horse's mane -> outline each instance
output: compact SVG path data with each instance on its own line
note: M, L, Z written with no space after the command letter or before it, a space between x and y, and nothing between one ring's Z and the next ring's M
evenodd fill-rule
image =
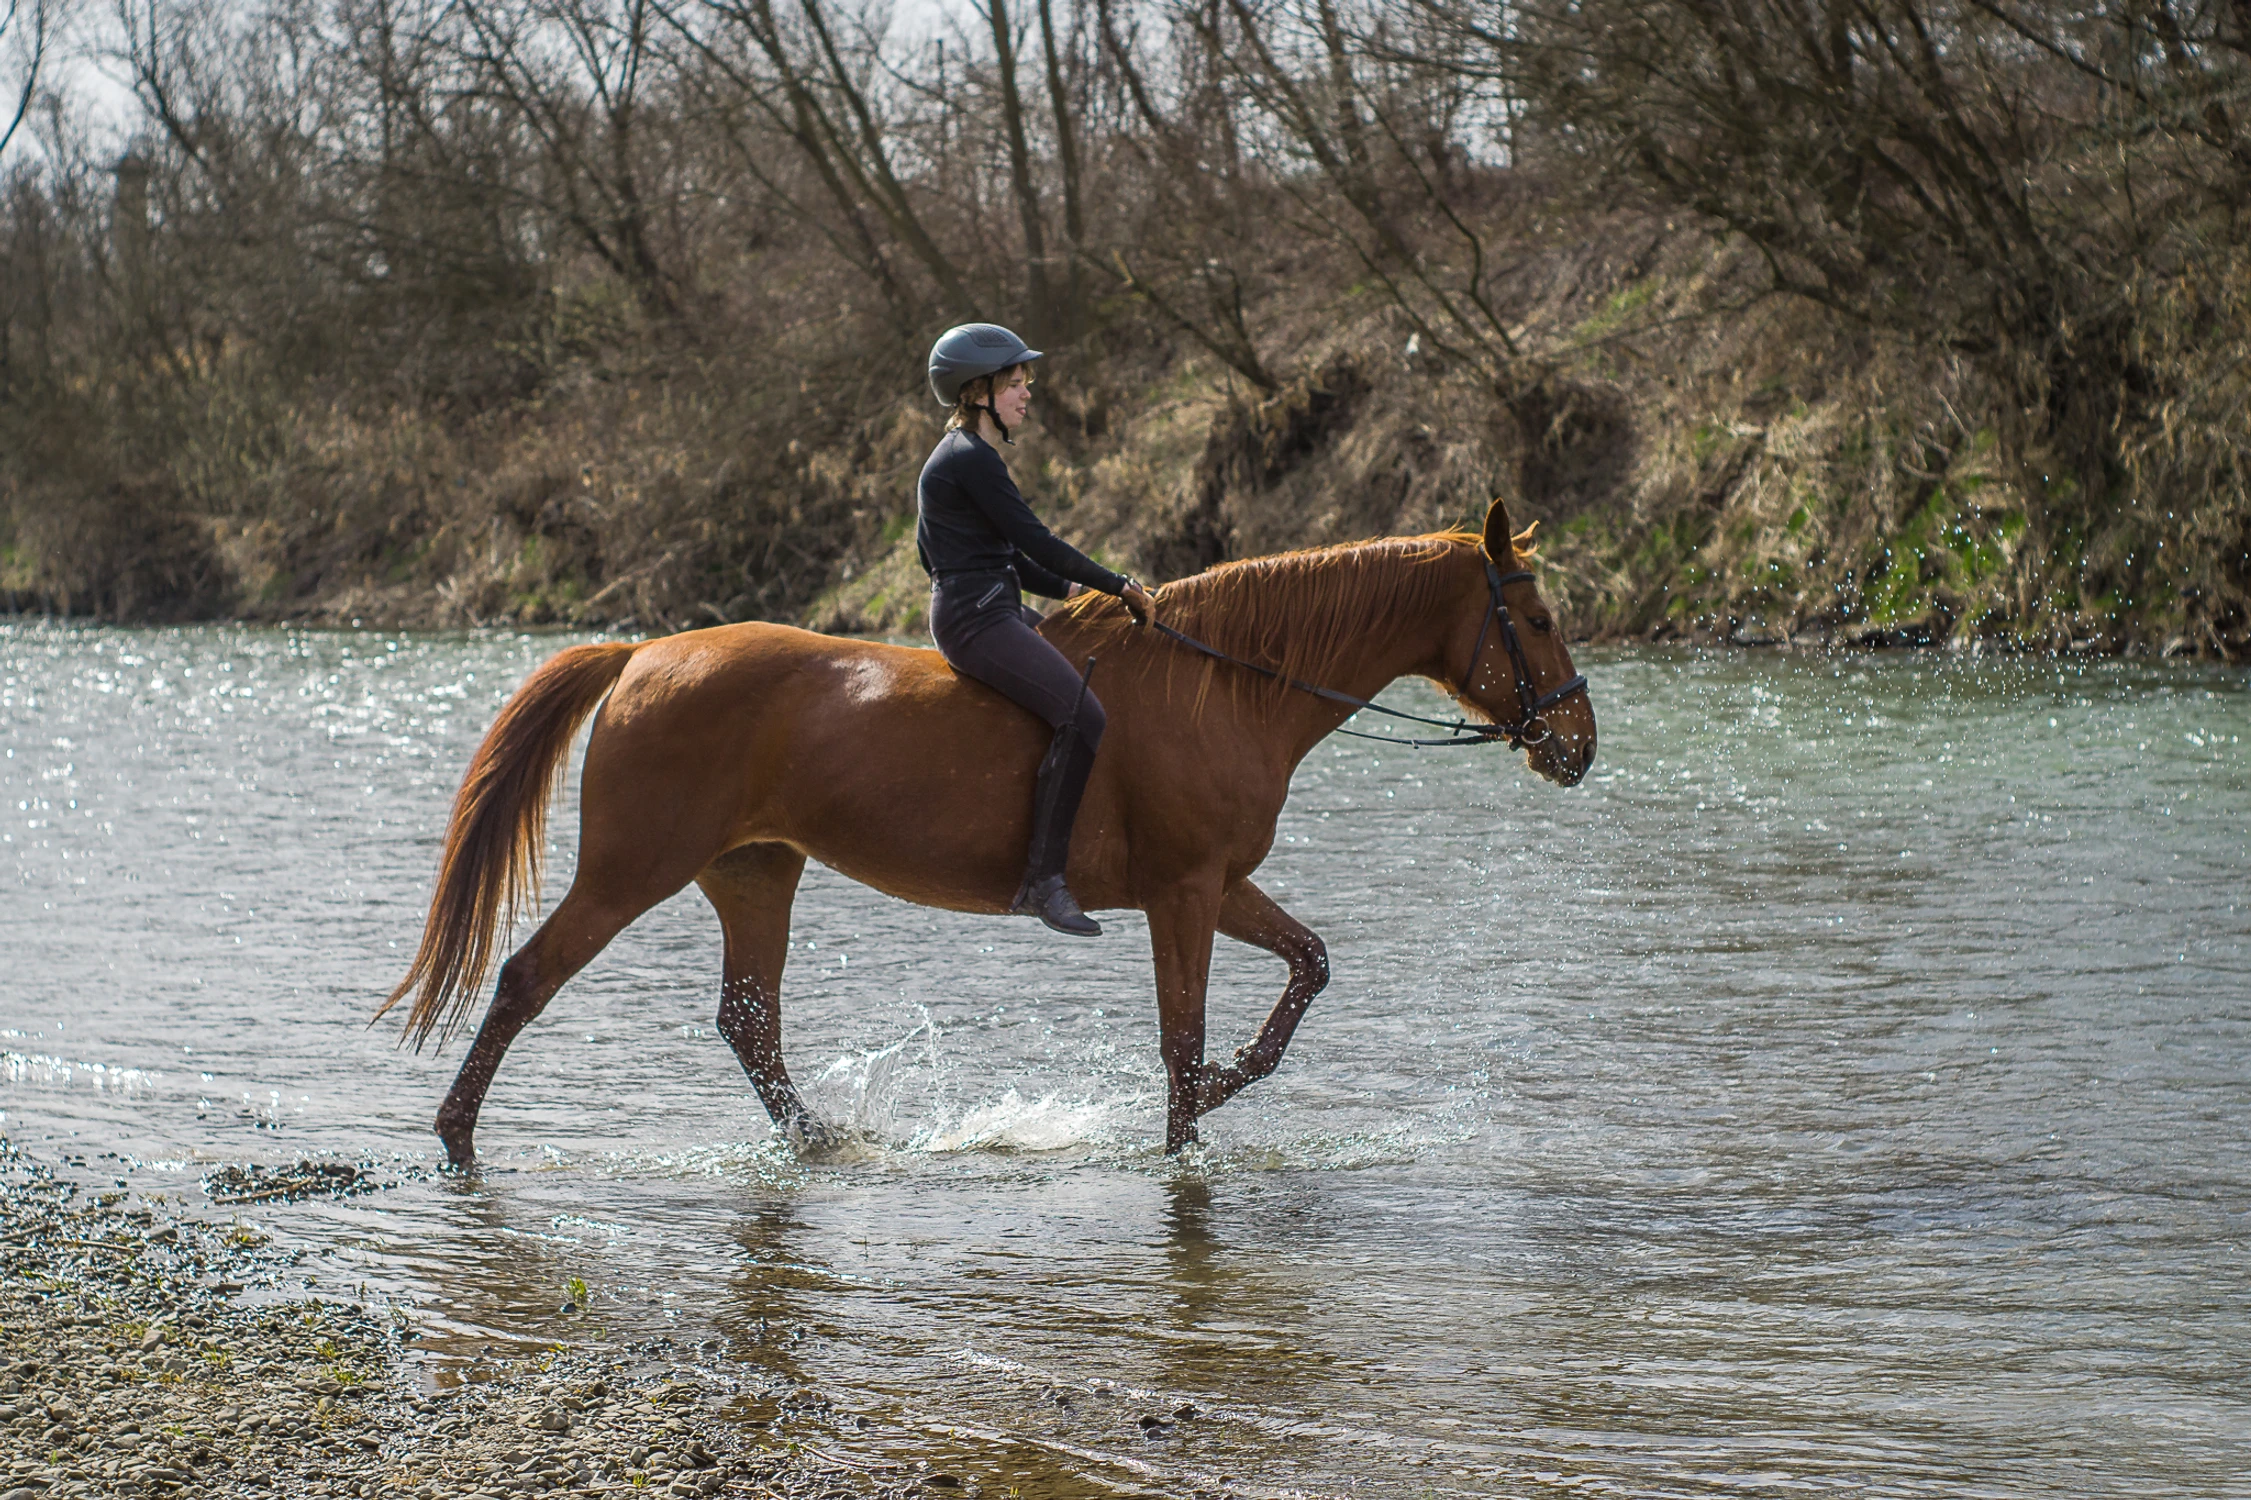
M1158 617L1169 626L1230 654L1301 680L1322 683L1332 676L1347 651L1382 622L1424 617L1455 579L1441 565L1481 539L1474 532L1451 530L1418 536L1385 538L1305 549L1221 564L1162 588ZM1099 653L1107 646L1167 651L1169 688L1179 670L1195 671L1198 702L1221 681L1248 691L1288 692L1282 682L1221 664L1160 637L1139 636L1121 602L1102 595L1082 595L1061 610L1073 620L1073 637Z

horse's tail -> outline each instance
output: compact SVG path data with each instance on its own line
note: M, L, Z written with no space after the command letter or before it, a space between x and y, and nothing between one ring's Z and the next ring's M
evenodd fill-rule
M505 906L507 925L537 899L548 800L557 770L580 724L598 707L637 647L631 643L579 645L557 654L536 671L504 706L476 752L453 804L432 902L420 946L405 977L376 1013L379 1018L414 990L406 1029L418 1050L435 1031L443 1042L458 1026L493 963Z

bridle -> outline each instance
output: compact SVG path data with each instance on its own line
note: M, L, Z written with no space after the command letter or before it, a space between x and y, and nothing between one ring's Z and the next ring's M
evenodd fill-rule
M1503 574L1481 547L1490 601L1461 682L1473 687L1486 641L1496 624L1513 669L1521 713L1517 723L1473 723L1462 719L1442 720L1396 710L1350 694L1281 676L1278 671L1224 652L1160 622L1151 622L1158 632L1205 655L1286 683L1290 688L1350 707L1450 731L1451 738L1402 738L1339 727L1335 733L1416 748L1485 744L1505 740L1512 751L1543 744L1554 735L1544 713L1572 695L1587 692L1587 679L1580 673L1545 694L1534 693L1532 670L1502 592L1507 585L1534 581L1533 573L1521 570Z
M1490 607L1472 650L1463 685L1474 686L1476 671L1487 634L1497 622L1502 642L1511 660L1522 715L1517 726L1489 725L1490 738L1506 737L1512 750L1543 743L1553 735L1544 713L1575 693L1584 693L1589 685L1583 674L1578 674L1544 694L1534 695L1532 670L1502 593L1506 585L1535 579L1531 571L1519 570L1504 575L1481 548L1481 557L1489 586Z

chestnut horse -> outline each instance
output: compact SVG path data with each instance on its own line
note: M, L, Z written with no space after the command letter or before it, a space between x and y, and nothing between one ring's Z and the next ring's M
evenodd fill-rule
M781 1059L780 993L794 894L807 857L901 899L972 913L1005 913L1022 871L1034 775L1050 730L926 649L839 639L772 624L739 624L646 641L573 646L543 664L505 706L475 755L454 804L424 935L409 972L382 1010L414 992L407 1026L417 1045L459 1025L494 958L502 920L535 894L547 796L577 728L599 706L584 759L579 864L567 895L501 969L496 994L435 1123L452 1165L471 1166L476 1115L507 1047L561 987L639 915L696 881L724 927L724 976L716 1022L778 1126L817 1133ZM1525 740L1530 767L1561 786L1581 780L1596 750L1594 713L1498 501L1482 529L1321 548L1220 566L1163 590L1163 622L1278 675L1262 675L1134 625L1117 599L1086 594L1051 613L1041 632L1076 663L1098 656L1108 731L1071 842L1068 882L1086 907L1145 911L1153 950L1162 1056L1168 1075L1167 1151L1196 1140L1196 1119L1273 1070L1329 970L1323 942L1254 885L1297 763L1354 710L1303 685L1364 699L1409 673L1434 679L1482 722L1522 730L1541 696L1555 697ZM1279 956L1290 968L1285 991L1255 1039L1224 1066L1204 1062L1206 981L1215 930Z

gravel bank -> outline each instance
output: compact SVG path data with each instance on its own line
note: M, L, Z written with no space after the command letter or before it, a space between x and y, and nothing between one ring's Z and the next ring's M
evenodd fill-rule
M544 1493L690 1496L761 1495L780 1500L976 1495L975 1479L920 1465L880 1465L782 1442L719 1413L736 1388L681 1361L670 1341L566 1350L479 1370L493 1378L434 1393L419 1388L404 1351L413 1337L400 1316L355 1303L282 1295L284 1258L253 1230L162 1212L121 1193L89 1193L0 1138L0 1500L112 1495L470 1497ZM322 1165L297 1173L241 1173L214 1186L216 1202L263 1202L301 1192L359 1192L378 1185L351 1170Z

